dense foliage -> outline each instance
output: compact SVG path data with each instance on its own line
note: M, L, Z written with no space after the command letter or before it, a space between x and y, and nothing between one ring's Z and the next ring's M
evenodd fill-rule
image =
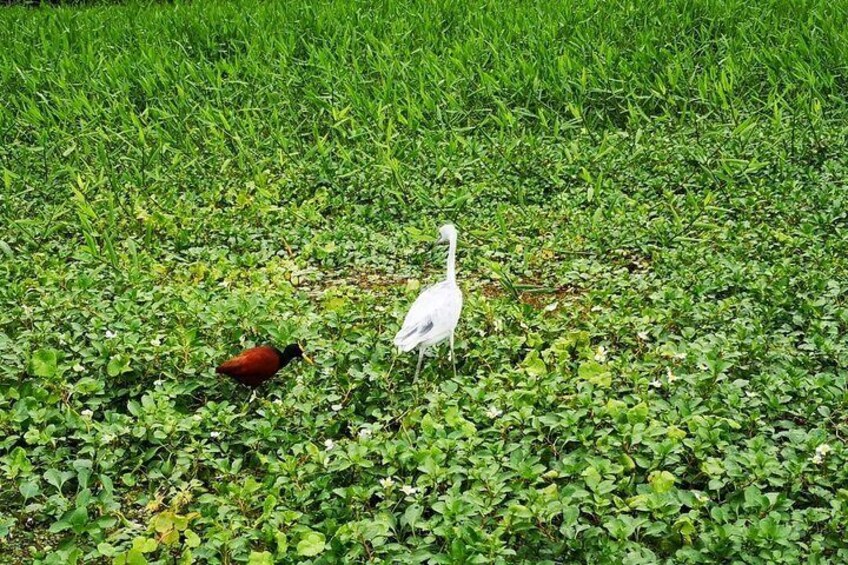
M768 563L848 563L848 304L848 127L848 7L845 2L771 0L518 2L453 0L191 3L50 8L8 8L0 12L0 552L5 562L234 563L373 561L427 562ZM456 379L442 350L413 382L415 355L397 357L390 341L419 287L442 275L443 258L425 251L446 219L460 227L459 276L467 298L458 336L459 374ZM248 404L248 392L213 374L214 365L248 344L304 340L317 365L293 364Z

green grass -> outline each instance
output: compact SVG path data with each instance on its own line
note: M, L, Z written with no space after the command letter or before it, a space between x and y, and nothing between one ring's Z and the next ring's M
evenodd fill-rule
M0 555L14 563L335 562L839 563L848 561L848 154L848 3L819 1L401 2L190 3L1 10L0 18ZM443 349L414 382L415 355L397 357L390 342L419 286L441 277L443 257L425 253L444 220L460 227L459 276L467 301L457 340L459 375L454 379ZM213 374L212 367L246 345L304 340L318 364L290 366L248 406L247 392Z

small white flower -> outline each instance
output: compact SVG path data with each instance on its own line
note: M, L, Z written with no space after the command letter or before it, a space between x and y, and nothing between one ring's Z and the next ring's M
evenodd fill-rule
M283 400L280 398L275 398L277 399L273 400L273 404L278 405L278 406L283 404Z
M221 436L220 432L216 431L212 431L211 433L210 431L210 437L214 439L215 439Z
M676 360L685 360L687 356L686 353L680 352L675 354L674 354L673 358Z
M394 485L394 480L390 477L386 477L388 478L381 479L380 482L381 486L385 489L389 489L390 488Z
M486 413L486 416L492 419L498 418L504 412L498 408L494 406L490 406Z
M595 305L597 306L593 306L591 309L592 312L599 312L603 310L603 307L599 305Z
M647 341L649 340L649 336L648 332L643 331L637 333L637 337L641 340L643 341Z
M73 370L76 372L82 372L86 369L80 364L78 363L73 366Z
M409 485L405 485L401 487L401 491L407 496L411 496L417 493L418 489Z
M594 357L595 361L602 363L606 361L607 357L606 349L603 345L599 345L597 349L596 353Z
M828 455L832 450L832 449L828 444L824 443L823 443L816 448L816 454L822 457L824 457Z
M325 449L328 451L333 449L335 446L335 442L331 439L326 439L324 442Z
M674 382L677 378L674 374L671 368L669 368L671 367L667 368L667 379L669 383L670 384Z
M105 333L105 338L110 340L115 338L116 336L117 338L117 333L107 329Z
M334 412L338 412L342 410L343 406L344 405L338 404L333 404L331 407L331 408Z
M360 438L365 439L369 438L372 434L371 430L367 428L362 428L359 432L359 434L358 434Z
M153 383L155 387L161 387L164 383L165 382L161 379L158 379Z
M80 412L80 414L83 418L90 419L93 417L93 411L89 409L85 409Z
M822 464L823 460L822 456L818 454L816 454L811 458L811 462L814 464L818 465Z
M546 306L545 306L544 310L547 312L552 312L557 309L558 305L558 302L554 302L550 304Z
M155 338L150 341L150 345L154 347L158 347L161 345L161 341L158 337L156 338Z
M662 383L659 379L655 379L649 383L650 386L656 388L660 388L662 387Z

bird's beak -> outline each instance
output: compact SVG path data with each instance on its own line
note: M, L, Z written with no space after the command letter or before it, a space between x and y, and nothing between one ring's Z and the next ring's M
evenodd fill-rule
M305 361L310 364L314 364L314 360L308 355L305 352L303 345L299 342L298 344L301 350L301 356L304 360Z

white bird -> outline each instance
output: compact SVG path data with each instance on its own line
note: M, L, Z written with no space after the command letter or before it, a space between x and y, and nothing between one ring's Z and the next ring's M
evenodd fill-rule
M457 238L457 229L451 224L446 224L439 229L440 237L436 243L449 243L449 248L445 280L427 288L418 297L405 317L402 327L394 339L394 344L403 352L408 352L418 347L419 357L415 377L419 375L426 350L430 347L438 344L449 338L450 342L450 356L456 376L456 365L454 353L454 332L459 320L463 302L462 293L456 282L455 261Z

